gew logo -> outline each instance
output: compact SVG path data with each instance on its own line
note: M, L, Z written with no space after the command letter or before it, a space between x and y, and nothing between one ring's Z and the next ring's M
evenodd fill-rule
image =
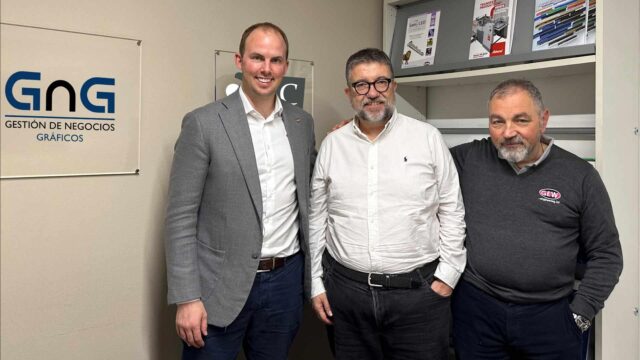
M5 86L5 92L6 98L10 105L16 109L21 110L28 110L39 111L41 108L41 89L34 87L20 87L19 81L26 80L41 81L41 72L18 71L11 75L8 79ZM92 87L97 85L110 86L115 86L115 78L97 77L92 77L85 81L80 89L80 100L83 106L88 110L95 113L115 113L115 92L97 91L95 96L98 100L102 100L98 105L89 99L89 93ZM45 111L52 111L53 94L56 89L61 88L65 89L69 95L69 112L76 112L76 90L70 83L64 80L55 80L45 89ZM23 102L16 99L15 94L16 88L21 90L20 94L30 99L30 102Z

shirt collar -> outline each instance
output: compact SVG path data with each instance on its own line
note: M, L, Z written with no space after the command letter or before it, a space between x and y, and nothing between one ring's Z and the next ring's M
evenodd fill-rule
M258 115L262 116L253 106L244 92L240 86L238 90L244 109L245 114L249 115L253 113ZM278 96L275 96L276 100L275 101L275 105L274 110L270 116L273 115L281 116L283 109L282 105Z

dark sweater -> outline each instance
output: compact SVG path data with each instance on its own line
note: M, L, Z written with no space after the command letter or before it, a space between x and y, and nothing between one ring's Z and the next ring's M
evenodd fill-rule
M506 160L501 159L489 138L453 147L451 151L458 170L466 212L467 236L466 243L468 263L463 279L493 296L505 301L517 303L532 303L550 301L569 296L572 292L579 251L586 264L586 271L571 305L571 311L592 319L601 308L617 282L622 269L621 247L608 194L598 173L589 163L555 145L551 147L547 159L518 176Z

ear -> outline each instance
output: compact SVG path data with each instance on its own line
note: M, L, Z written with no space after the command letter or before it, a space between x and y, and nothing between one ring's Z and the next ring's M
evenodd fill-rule
M234 60L236 67L241 70L242 60L242 55L241 57L240 53L235 53Z
M391 91L395 93L397 86L397 82L394 80L393 79L390 85L390 87Z
M344 90L344 92L348 99L349 97L350 99L350 95L351 87L347 86Z
M541 119L541 132L544 133L547 127L548 121L550 114L549 110L547 109L545 109L543 113L543 115Z

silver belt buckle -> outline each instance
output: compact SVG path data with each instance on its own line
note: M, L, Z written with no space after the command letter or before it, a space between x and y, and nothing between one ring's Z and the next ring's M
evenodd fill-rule
M368 273L368 285L372 287L383 287L383 285L377 284L373 284L371 281L371 275L374 274L379 274L377 273Z

